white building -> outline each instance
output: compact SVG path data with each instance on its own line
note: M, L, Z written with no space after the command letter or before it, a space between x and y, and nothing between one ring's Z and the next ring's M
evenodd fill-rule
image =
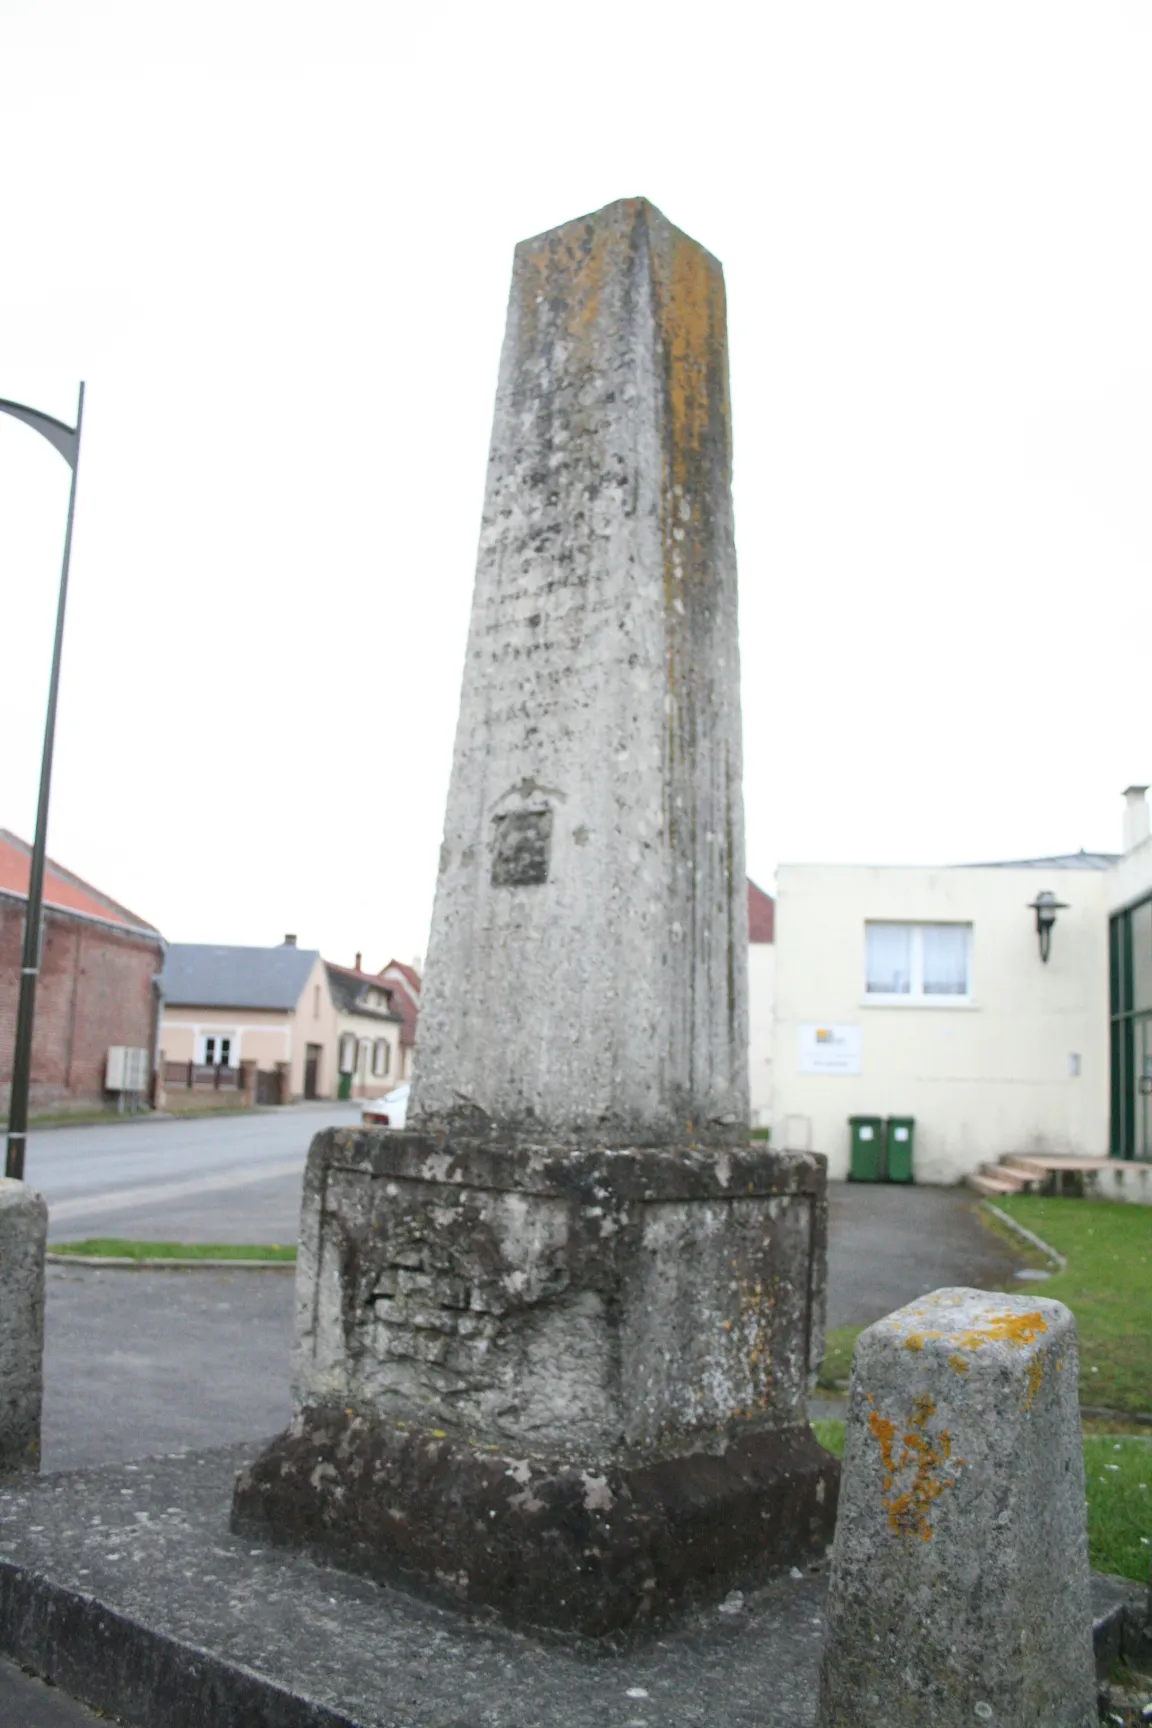
M786 865L777 873L773 1142L826 1153L833 1179L849 1174L851 1116L914 1116L916 1180L951 1183L1006 1155L1032 1152L1114 1157L1126 1164L1152 1158L1152 854L1144 787L1128 789L1123 855L1080 854L996 865L945 867ZM1056 902L1046 961L1042 956L1035 903L1045 896ZM1152 1170L1132 1168L1127 1186L1152 1198Z

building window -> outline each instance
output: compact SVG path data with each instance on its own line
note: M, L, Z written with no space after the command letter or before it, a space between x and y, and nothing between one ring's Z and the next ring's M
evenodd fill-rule
M345 1032L341 1036L339 1050L339 1070L342 1075L351 1075L355 1069L357 1054L357 1040L352 1033Z
M314 985L314 1018L318 1019L320 1016L320 985Z
M377 1039L374 1044L373 1061L373 1076L382 1077L388 1075L390 1063L390 1050L386 1039Z
M971 924L901 924L870 921L866 925L866 996L880 1000L897 1001L966 1001L970 996Z
M209 1066L227 1068L231 1067L231 1038L226 1036L207 1036L204 1040L204 1065Z

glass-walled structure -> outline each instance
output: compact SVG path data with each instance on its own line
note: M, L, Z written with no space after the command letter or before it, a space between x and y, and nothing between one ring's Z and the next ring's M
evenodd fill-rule
M1111 1154L1124 1159L1152 1159L1152 895L1111 917L1110 924L1111 1090Z

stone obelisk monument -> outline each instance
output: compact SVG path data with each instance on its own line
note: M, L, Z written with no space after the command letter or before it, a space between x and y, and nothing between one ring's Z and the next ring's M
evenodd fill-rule
M720 264L644 200L623 201L518 246L502 362L461 706L420 1021L416 1082L406 1131L327 1131L314 1140L306 1176L297 1290L296 1420L237 1483L234 1522L515 1622L604 1634L652 1619L822 1549L833 1527L837 1467L810 1439L805 1397L822 1352L826 1210L823 1160L751 1148L748 1137L746 944L737 617L724 285Z
M442 1123L476 1112L507 1130L617 1145L728 1142L747 1125L746 919L737 612L724 280L718 262L642 200L624 201L517 248L496 409L473 610L420 1025L420 1050L411 1119Z

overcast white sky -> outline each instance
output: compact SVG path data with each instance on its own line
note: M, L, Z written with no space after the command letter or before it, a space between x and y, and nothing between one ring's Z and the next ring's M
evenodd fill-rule
M749 871L768 887L781 860L960 861L1117 844L1123 786L1152 776L1146 673L1152 606L1152 9L1145 0L781 3L400 6L260 0L0 0L0 391L71 420L80 376L88 387L50 834L51 853L180 940L275 943L287 929L334 960L408 958L424 951L455 720L499 348L514 242L621 196L646 195L724 261L729 295L740 570ZM68 470L48 445L0 417L0 824L31 838Z

